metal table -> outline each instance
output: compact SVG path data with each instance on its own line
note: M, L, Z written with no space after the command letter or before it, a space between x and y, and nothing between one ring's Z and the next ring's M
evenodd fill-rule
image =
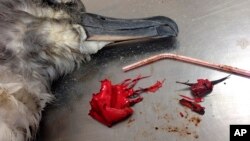
M189 91L185 90L186 86L174 83L176 80L181 81L195 81L199 78L207 78L212 80L224 77L227 73L222 72L202 67L170 60L163 60L126 73L121 70L122 67L155 54L164 53L175 53L205 60L211 62L230 65L244 69L250 70L250 8L250 1L246 0L177 0L139 0L135 1L129 0L111 0L104 2L101 0L83 0L88 11L108 16L123 18L134 18L158 15L168 16L176 21L180 29L180 33L177 39L166 39L153 42L131 43L113 46L102 50L97 54L93 56L91 61L86 63L82 64L81 68L71 74L63 77L53 85L55 94L57 98L54 103L50 104L44 112L40 130L37 141L81 141L85 140L96 141L114 140L115 141L150 141L154 140L163 141L209 141L213 140L218 141L225 141L229 140L229 124L250 124L250 93L250 79L242 76L233 75L226 81L215 86L213 92L206 97L202 105L206 107L206 112L203 117L183 107L178 104L179 94L190 95ZM153 76L140 82L137 86L145 86L153 84L157 80L166 79L164 86L156 93L152 95L143 95L144 99L142 102L133 106L135 113L128 119L110 128L104 126L91 118L88 114L90 107L89 102L93 93L99 92L100 86L100 80L106 78L111 79L114 83L118 83L127 78L133 78L140 74ZM181 111L184 115L184 117L179 116Z

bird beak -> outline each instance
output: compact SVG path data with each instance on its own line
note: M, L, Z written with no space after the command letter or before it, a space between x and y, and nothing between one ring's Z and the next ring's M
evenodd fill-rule
M118 19L106 17L94 14L88 13L82 13L82 19L81 23L87 33L87 40L90 41L99 41L116 42L146 38L152 39L159 38L172 37L176 37L178 34L178 27L176 23L171 19L166 17L160 16L146 18L138 19Z

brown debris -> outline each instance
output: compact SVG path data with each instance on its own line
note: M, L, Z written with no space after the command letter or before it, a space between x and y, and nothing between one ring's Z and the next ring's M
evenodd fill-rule
M197 117L192 117L189 119L189 123L190 122L194 123L195 126L198 126L201 121L201 118Z

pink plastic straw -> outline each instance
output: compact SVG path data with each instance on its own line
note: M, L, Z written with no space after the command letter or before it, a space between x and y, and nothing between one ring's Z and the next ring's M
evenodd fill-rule
M226 72L244 76L249 77L250 77L250 71L241 69L235 67L224 65L212 63L210 63L206 61L201 60L193 58L180 55L165 53L166 54L161 54L150 57L132 64L124 67L122 68L125 72L142 66L147 64L152 63L159 60L166 59L171 59L179 61L185 62L202 66L215 69Z

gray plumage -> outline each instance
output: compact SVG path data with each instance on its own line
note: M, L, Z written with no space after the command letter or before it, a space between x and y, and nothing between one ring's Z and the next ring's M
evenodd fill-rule
M41 113L47 103L53 101L53 96L50 91L50 85L54 79L58 78L61 74L69 73L83 61L89 58L90 54L94 53L109 42L85 42L86 36L84 29L77 22L78 16L77 12L85 10L80 1L54 0L44 2L41 0L1 0L0 3L0 141L22 141L31 140L36 133L41 117Z

